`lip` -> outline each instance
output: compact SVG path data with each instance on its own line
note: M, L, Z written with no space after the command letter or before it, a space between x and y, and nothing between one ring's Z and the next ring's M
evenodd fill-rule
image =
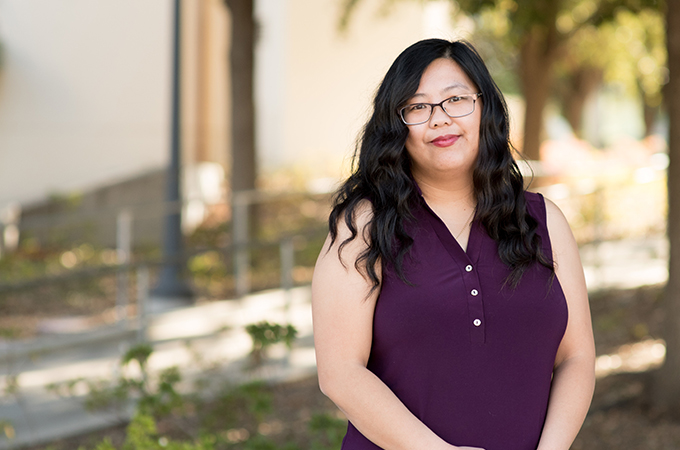
M458 135L444 135L438 137L431 141L432 144L438 147L448 147L452 145L458 140L460 136Z

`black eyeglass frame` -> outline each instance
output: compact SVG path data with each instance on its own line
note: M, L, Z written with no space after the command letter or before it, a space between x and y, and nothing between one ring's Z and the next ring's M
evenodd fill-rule
M428 122L432 117L435 107L439 106L445 113L445 114L451 118L455 118L464 117L473 113L474 113L476 106L476 100L483 95L481 91L477 93L469 94L461 94L449 97L438 103L433 103L419 102L406 105L404 107L400 108L398 112L400 117L404 124L408 126L413 125L419 125ZM461 115L452 115L444 108L444 103L454 98L468 98L472 96L473 102L473 107L471 112ZM405 109L414 105L428 105L430 108L430 113L427 119L420 122L410 123L406 121L403 114Z

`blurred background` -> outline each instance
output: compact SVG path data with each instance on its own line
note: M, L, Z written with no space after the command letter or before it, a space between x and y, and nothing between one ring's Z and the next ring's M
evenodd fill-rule
M680 424L669 411L680 411L680 382L656 372L672 349L663 321L674 311L663 294L669 275L668 200L669 137L672 132L668 88L670 77L666 29L673 0L495 0L0 0L0 389L0 448L95 448L108 435L116 449L129 436L124 426L138 426L149 441L132 448L163 448L181 441L199 448L336 448L346 421L316 389L308 287L326 231L332 191L349 172L356 138L369 114L374 92L391 63L404 48L423 38L467 39L477 47L509 103L513 140L530 188L557 202L567 216L580 247L590 294L598 354L598 390L584 429L572 448L680 449Z

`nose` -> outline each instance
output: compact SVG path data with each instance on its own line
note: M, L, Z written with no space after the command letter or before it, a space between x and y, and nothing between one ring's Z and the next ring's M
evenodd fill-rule
M451 119L448 115L444 110L441 104L433 107L432 115L430 119L430 126L434 127L438 127L450 124Z

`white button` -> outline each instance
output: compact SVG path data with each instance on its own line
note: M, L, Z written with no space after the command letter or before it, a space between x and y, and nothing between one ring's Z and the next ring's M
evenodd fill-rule
M473 270L473 266L471 265L467 265L465 268L465 269L467 272L471 272Z
M475 289L474 288L471 292L471 293L473 296L477 296L478 295L478 291Z
M477 327L479 327L481 324L482 323L480 319L475 319L473 322L473 324Z

